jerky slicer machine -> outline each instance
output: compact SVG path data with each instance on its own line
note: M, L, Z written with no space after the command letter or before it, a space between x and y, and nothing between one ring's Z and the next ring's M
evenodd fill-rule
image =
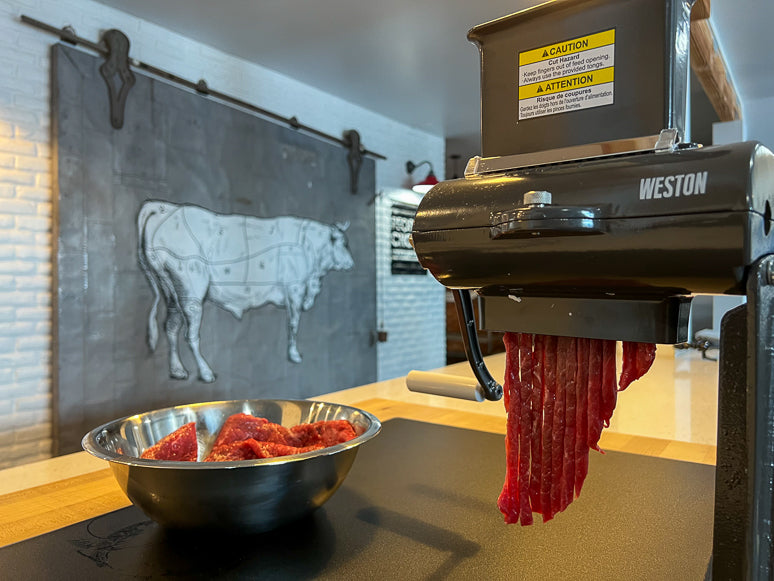
M503 389L488 373L479 348L470 290L477 291L482 329L670 344L686 342L691 296L698 293L746 295L747 303L726 314L721 327L717 455L712 566L713 579L769 579L773 577L774 419L774 236L771 217L774 200L774 154L757 142L704 147L686 141L686 121L691 0L556 0L473 28L468 35L481 53L481 156L470 159L463 179L442 182L423 197L415 218L412 240L421 265L454 293L468 357L477 381L475 388L448 384L420 372L409 373L409 388L461 397L499 399Z

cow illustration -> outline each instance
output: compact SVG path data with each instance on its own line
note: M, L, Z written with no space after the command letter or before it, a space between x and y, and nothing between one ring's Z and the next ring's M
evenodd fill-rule
M300 363L302 359L296 343L300 312L311 308L321 288L321 278L330 270L349 271L354 265L344 233L349 223L329 225L312 220L289 216L262 218L236 214L222 215L194 205L183 205L151 200L143 204L138 215L139 262L155 295L148 319L148 344L152 352L158 343L157 308L162 293L167 307L165 328L170 350L169 359L170 377L184 380L189 376L179 357L178 338L181 328L186 325L186 339L195 358L200 379L205 382L213 382L216 376L201 354L199 345L203 300L208 299L240 319L246 310L270 303L287 309L288 346L287 353L290 361Z

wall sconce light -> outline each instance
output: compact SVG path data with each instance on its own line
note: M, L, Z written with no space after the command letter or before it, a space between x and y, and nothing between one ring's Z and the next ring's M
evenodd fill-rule
M406 164L406 169L408 174L412 174L414 170L423 165L423 164L427 164L430 168L426 178L422 181L413 185L412 190L417 193L421 194L425 194L434 186L439 183L434 173L432 165L427 159L416 164L410 160Z

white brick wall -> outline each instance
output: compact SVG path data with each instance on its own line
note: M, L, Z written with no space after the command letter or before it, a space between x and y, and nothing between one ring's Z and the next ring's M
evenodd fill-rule
M428 370L445 365L446 350L445 339L445 288L430 275L391 275L391 246L390 242L391 210L394 198L406 205L407 200L400 199L406 190L388 188L383 190L376 203L377 257L377 286L380 299L377 310L378 323L388 334L388 342L378 344L378 378L382 380L406 375L411 369Z
M254 103L284 116L297 116L301 122L336 136L353 127L360 132L364 146L389 158L377 163L376 189L400 186L406 180L405 161L429 159L440 172L444 154L444 139L404 125L303 84L121 12L87 0L0 0L0 468L44 458L50 455L51 408L52 288L52 192L49 96L49 47L57 38L19 22L21 13L58 27L71 25L81 37L96 41L105 29L119 28L130 37L131 56L191 80L205 79L210 87ZM410 288L393 287L388 284L385 304L378 306L390 335L389 342L378 346L380 379L405 372L411 366L435 367L443 364L443 298L438 299L439 320L430 320L437 312L419 300L432 296ZM410 305L406 309L399 299L402 295Z

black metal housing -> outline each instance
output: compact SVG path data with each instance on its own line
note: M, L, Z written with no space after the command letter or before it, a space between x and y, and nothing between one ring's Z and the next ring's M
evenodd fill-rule
M646 299L590 298L578 297L516 297L491 296L480 296L481 327L491 330L504 331L517 329L521 332L560 336L584 337L622 341L644 341L665 344L683 343L688 341L688 326L691 298L683 296Z
M758 258L774 251L774 238L771 231L771 208L774 203L774 153L754 141L733 145L679 150L672 153L638 154L538 167L443 182L433 188L423 199L415 217L412 240L421 264L448 288L478 289L483 296L568 296L638 298L706 293L743 294L746 269ZM543 190L552 193L551 213L543 220L522 203L525 192ZM529 216L529 228L512 227L517 236L501 234L504 212ZM559 210L573 211L563 226ZM577 213L581 207L589 213L583 224Z

